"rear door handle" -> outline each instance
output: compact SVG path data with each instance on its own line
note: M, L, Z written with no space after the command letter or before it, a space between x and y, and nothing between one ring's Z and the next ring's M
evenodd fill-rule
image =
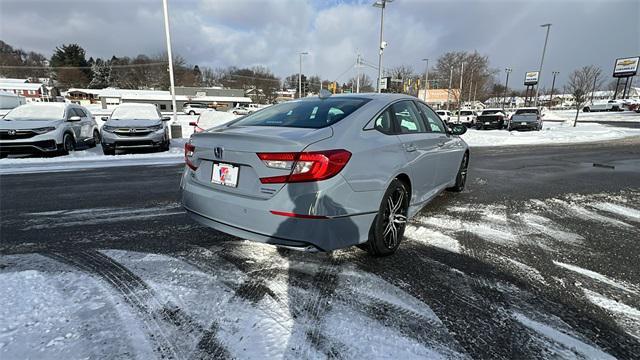
M407 145L405 148L406 151L408 152L412 152L416 151L416 147L412 144L411 145Z

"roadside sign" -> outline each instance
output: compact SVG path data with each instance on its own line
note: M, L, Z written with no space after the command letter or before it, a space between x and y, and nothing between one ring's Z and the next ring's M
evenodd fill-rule
M379 88L382 90L386 90L388 87L388 77L385 77L380 79L380 84Z
M532 85L536 85L538 83L539 73L538 71L535 71L531 72L527 72L525 75L524 85L528 86Z
M637 72L640 61L640 57L632 57L628 58L620 58L616 59L613 73L613 77L625 77L636 76Z

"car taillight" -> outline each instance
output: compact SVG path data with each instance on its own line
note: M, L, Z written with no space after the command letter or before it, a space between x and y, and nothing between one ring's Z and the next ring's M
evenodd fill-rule
M191 159L195 151L195 147L194 145L190 143L186 143L184 148L185 152L185 164L191 169L195 171L198 167L191 161Z
M261 183L289 183L319 181L331 178L340 172L350 159L351 153L345 150L333 150L312 152L292 153L258 153L257 155L267 167L287 170L291 170L289 175L285 175L260 178Z

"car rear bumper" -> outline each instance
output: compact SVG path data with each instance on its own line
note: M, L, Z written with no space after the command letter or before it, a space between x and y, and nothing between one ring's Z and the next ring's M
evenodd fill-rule
M538 123L528 123L524 125L523 125L519 123L514 123L510 125L509 124L510 129L515 130L537 130L539 127Z
M341 176L320 182L323 190L319 192L317 183L309 183L289 184L268 199L252 198L214 189L215 185L205 186L193 180L190 171L186 170L182 180L182 204L192 218L202 224L231 235L246 239L270 244L297 248L305 250L329 251L354 245L367 241L369 230L377 212L373 210L379 208L379 200L371 201L371 205L364 211L346 207L337 202L351 200L355 203L363 203L355 198L375 198L378 194L368 192L359 194L352 191ZM295 214L306 218L278 215L270 211Z

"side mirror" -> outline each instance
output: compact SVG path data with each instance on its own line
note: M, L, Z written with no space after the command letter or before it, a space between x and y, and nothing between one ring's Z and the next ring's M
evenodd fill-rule
M455 124L450 128L451 130L451 134L454 135L462 135L467 132L467 129L465 125L459 124Z
M76 122L81 121L81 117L79 116L73 116L69 118L68 121L72 122Z
M170 121L171 119L170 117L166 116L164 117L162 117L161 120L164 121Z
M101 119L103 121L108 121L109 119L109 117L107 116L102 116Z
M189 126L193 126L196 127L198 126L197 122L191 121L193 122L189 122Z

